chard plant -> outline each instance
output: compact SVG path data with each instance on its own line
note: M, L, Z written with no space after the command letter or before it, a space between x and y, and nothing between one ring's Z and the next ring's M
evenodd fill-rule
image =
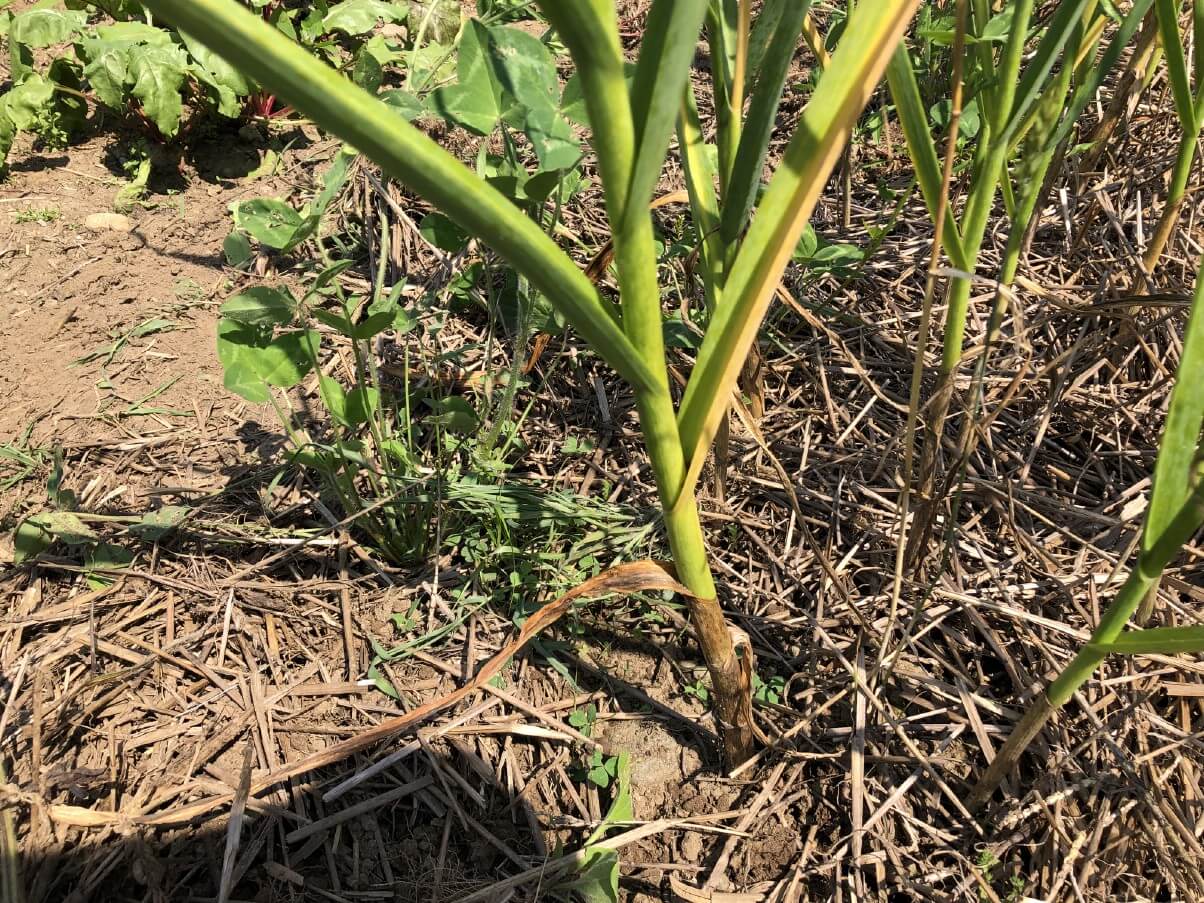
M17 14L0 8L0 36L7 39L11 87L0 95L0 170L18 132L33 132L50 146L62 146L82 129L91 105L133 116L156 140L174 140L185 127L184 112L233 119L276 118L290 111L278 99L187 32L162 27L137 0L69 0L40 0ZM362 88L378 91L387 65L413 57L420 35L430 55L439 53L438 41L459 29L459 8L452 12L447 0L408 3L379 0L317 0L301 9L277 0L248 0L250 6L266 23L349 75ZM374 32L382 22L405 27L406 41L391 40ZM105 18L92 23L89 10L97 8Z
M694 121L686 87L709 4L706 0L654 0L630 85L613 3L608 0L546 0L537 4L573 58L576 82L588 119L612 235L620 301L611 302L542 228L495 187L478 176L381 101L232 0L143 0L145 7L201 42L245 75L360 151L511 265L632 388L678 578L688 589L692 621L710 674L726 760L735 765L751 755L755 735L751 713L751 652L728 626L717 598L694 490L772 297L832 170L918 4L918 0L862 0L846 21L842 38L798 122L776 170L757 201L786 43L794 43L797 3L768 3L760 14L792 17L779 48L776 29L764 29L766 51L754 54L752 5L744 0L733 6L750 40L737 40L731 69L751 80L749 121L735 147L723 202L705 168L690 166L695 209L711 212L733 241L712 244L704 278L711 309L705 335L679 406L674 404L665 360L663 290L659 283L650 204L682 106L687 130ZM294 385L312 368L316 342L282 313L259 324L256 342L269 384ZM495 103L495 94L452 96L465 112L474 102ZM702 151L699 137L691 135L685 153ZM273 371L271 362L287 361L287 367Z

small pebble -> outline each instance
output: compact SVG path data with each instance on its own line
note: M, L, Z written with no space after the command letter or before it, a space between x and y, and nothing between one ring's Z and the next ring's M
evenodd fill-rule
M84 220L84 226L88 229L94 231L110 231L124 233L131 232L134 227L132 221L124 215L110 212L103 212L90 215Z

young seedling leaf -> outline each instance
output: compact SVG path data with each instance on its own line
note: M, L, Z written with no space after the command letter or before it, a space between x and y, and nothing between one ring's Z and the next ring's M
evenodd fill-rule
M502 113L502 86L489 59L490 29L477 20L472 20L464 27L458 50L456 84L440 88L433 92L429 102L433 111L444 118L481 135L492 134Z
M330 415L339 423L345 426L350 426L347 416L347 394L339 381L323 374L319 376L318 389L323 403Z
M231 0L143 0L147 8L199 38L263 86L382 165L386 172L429 200L469 232L483 239L557 306L598 353L636 387L654 389L663 384L619 326L617 310L603 299L578 267L537 224L471 173L466 167L387 106L319 61L263 20Z
M439 250L451 253L456 253L463 249L468 239L467 235L462 229L441 213L433 212L424 217L419 227L419 232L426 241Z
M346 398L345 417L349 425L356 426L367 423L373 419L380 405L380 390L370 386L359 386L347 393Z
M118 570L126 567L133 562L135 556L133 552L125 547L110 543L99 543L89 548L85 558L86 565L89 570L86 576L87 582L91 588L96 589L111 585L115 579L111 576L96 572L106 570Z
M587 848L578 876L562 886L562 890L574 892L584 903L619 903L619 857L615 850L596 847Z
M40 524L34 516L23 520L16 527L13 538L14 546L14 554L13 563L19 565L38 556L53 544L55 537L50 531Z
M317 333L311 330L289 333L273 338L268 330L249 327L235 321L222 319L218 327L218 354L224 369L225 386L251 402L262 403L269 401L267 384L287 388L299 383L311 369L320 341Z
M36 525L55 537L70 545L81 545L93 542L98 538L97 534L74 513L66 511L58 511L40 514L30 518Z
M228 234L223 242L223 254L227 265L236 268L241 268L251 260L254 255L253 249L246 234L236 230Z
M381 93L379 96L382 101L394 110L408 122L419 118L423 112L423 102L409 92L401 89L391 89Z

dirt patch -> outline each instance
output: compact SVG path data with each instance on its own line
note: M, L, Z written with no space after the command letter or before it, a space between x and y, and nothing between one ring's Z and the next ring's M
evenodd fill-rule
M122 140L106 134L61 151L40 151L24 136L12 153L12 172L0 186L0 359L0 390L9 401L0 412L0 440L12 440L34 424L34 440L60 442L161 429L180 418L197 419L231 401L223 387L215 349L216 310L231 289L233 274L224 265L220 247L231 227L230 204L254 195L289 194L329 146L290 153L281 160L279 174L253 180L238 178L266 149L229 132L200 141L189 165L180 170L159 171L146 198L122 211L130 228L87 228L87 220L112 211L125 179L114 172Z

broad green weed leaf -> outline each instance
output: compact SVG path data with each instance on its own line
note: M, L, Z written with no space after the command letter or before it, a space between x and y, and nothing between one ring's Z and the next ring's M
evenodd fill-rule
M86 580L91 588L98 589L111 585L115 580L112 576L91 572L97 570L116 570L124 568L134 561L134 552L119 545L108 543L100 543L89 548L85 558L86 565L90 571L86 576Z
M83 129L87 119L87 103L81 98L65 91L56 91L52 104L55 128L65 135L74 135ZM83 93L82 69L77 63L66 58L53 60L48 70L48 78L53 84Z
M28 560L35 558L51 546L54 541L54 536L46 529L37 522L36 518L27 518L19 523L14 533L14 554L13 563L19 565Z
M370 53L361 53L357 55L351 76L353 82L371 93L376 93L383 84L384 76L383 66Z
M285 325L292 321L297 309L297 301L287 289L267 286L253 286L231 297L220 308L221 316L247 326L258 327L268 327L276 325Z
M317 307L309 312L315 319L344 336L351 337L354 326L346 315L322 309Z
M808 222L804 229L798 245L793 256L795 260L806 260L811 258L819 248L819 240L813 226Z
M245 234L237 230L229 233L223 242L223 253L228 266L239 268L246 264L253 257L253 250L249 240Z
M0 172L3 172L5 162L10 151L17 132L16 127L8 113L6 104L0 99Z
M541 168L553 171L570 169L578 163L582 156L581 146L574 136L570 124L553 106L527 110L523 131L535 150Z
M412 121L422 115L423 109L422 101L409 92L401 89L393 89L380 93L379 98L396 111L407 121Z
M602 822L588 840L587 845L592 844L603 838L611 828L634 820L634 812L631 794L631 770L630 753L621 750L615 761L616 790L614 798Z
M452 78L456 75L458 60L454 48L438 43L427 43L404 53L405 65L409 72L411 90L420 91Z
M125 100L125 87L130 78L129 73L129 44L116 42L97 42L84 43L86 61L84 73L97 97L107 106L113 109L121 109Z
M3 97L4 106L8 117L18 130L33 130L46 114L54 99L54 89L49 80L35 73L18 85Z
M469 434L475 431L479 424L477 412L466 399L458 396L450 396L443 398L435 399L429 402L437 413L427 418L427 422L436 425L441 426L449 432L461 434Z
M173 46L172 34L167 30L137 21L127 21L98 26L96 30L97 42L101 44L145 44L153 46Z
M317 353L320 340L319 334L311 330L306 330L277 336L257 359L256 364L259 368L263 379L271 385L286 388L296 385L306 376Z
M572 891L585 903L619 903L619 857L615 850L600 848L588 848L577 878L561 886L562 890Z
M563 173L551 167L548 171L537 173L527 180L523 187L524 193L529 200L536 203L543 203L561 183L563 179ZM580 147L574 144L574 153L580 156Z
M340 31L352 36L365 34L373 30L379 22L403 22L407 14L407 4L382 0L346 0L332 8L322 21L324 31Z
M233 204L234 226L244 231L263 245L274 250L284 250L293 246L306 226L306 219L292 207L280 200L268 198L258 198Z
M307 297L311 295L320 293L340 275L355 264L353 260L343 260L322 269L314 279L307 293Z
M191 59L189 69L201 82L209 86L217 96L217 106L219 114L232 118L238 117L242 110L242 101L252 90L250 83L240 72L202 43L189 35L181 32L180 37L187 48Z
M380 405L380 393L378 389L370 386L360 386L347 393L346 400L345 417L350 425L358 425L369 422L374 416Z
M56 511L37 515L29 520L34 522L41 528L55 537L71 545L78 545L93 542L98 538L96 533L88 526L74 513L65 511Z
M425 40L446 43L454 40L460 28L461 22L461 10L457 0L410 0L407 23L410 33L416 37L421 32Z
M325 375L320 375L318 384L319 394L327 410L336 421L345 426L349 425L346 414L347 402L346 392L341 384L333 378Z
M473 19L463 31L458 50L456 84L440 88L432 93L429 100L432 110L443 118L483 135L492 133L502 112L501 101L502 87L488 57L490 29Z
M487 44L488 62L494 77L504 90L520 104L530 109L556 107L560 95L555 62L548 47L534 35L517 28L505 26L489 27Z
M257 329L232 321L223 319L218 326L218 355L224 369L226 387L251 402L262 403L269 401L268 385L291 387L301 381L310 370L319 345L319 335L311 330L287 334L273 338L267 330Z
M390 310L370 314L354 326L351 333L351 337L359 341L366 341L391 328L394 324L396 316L394 311Z
M128 531L148 542L155 542L180 525L186 518L190 512L188 508L181 506L168 505L144 515L139 522L130 526Z
M460 251L466 245L468 238L467 234L443 214L435 212L424 217L419 227L420 233L426 241L438 249L452 253Z
M581 79L577 72L573 72L566 81L563 92L561 103L562 112L570 121L588 128L590 124Z

